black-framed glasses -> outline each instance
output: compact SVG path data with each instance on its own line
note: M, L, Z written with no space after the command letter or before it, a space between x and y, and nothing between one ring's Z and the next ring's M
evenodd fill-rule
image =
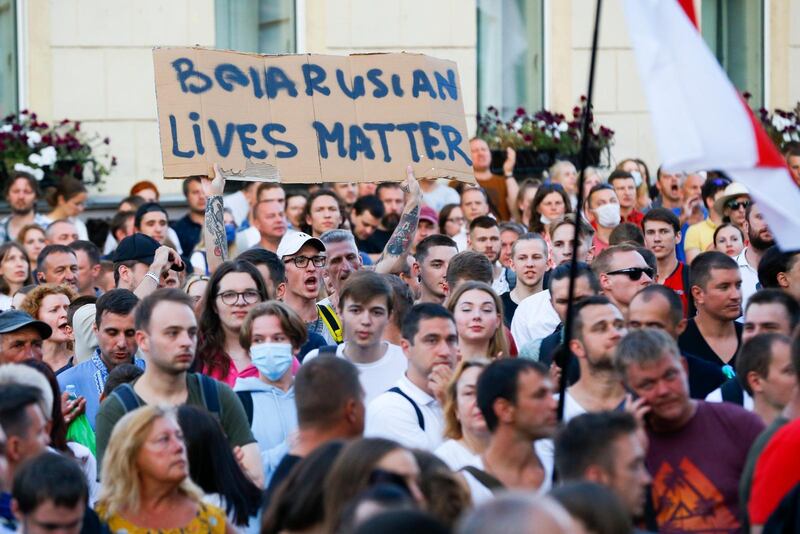
M245 305L253 304L261 300L261 295L256 289L249 289L242 292L230 291L226 291L222 292L217 295L225 305L233 305L237 303L241 297Z
M643 274L648 276L652 280L654 276L654 270L649 267L631 267L608 272L607 275L627 275L631 281L636 281L640 280Z
M306 268L310 260L314 266L320 268L326 265L326 256L317 255L312 257L304 256L297 256L283 261L287 263L293 262L296 267L301 269Z
M731 210L746 209L750 206L751 202L748 200L738 201L734 200L730 200L724 205Z

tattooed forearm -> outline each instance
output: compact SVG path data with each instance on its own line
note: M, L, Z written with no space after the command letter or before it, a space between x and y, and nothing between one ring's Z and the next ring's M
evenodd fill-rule
M209 196L207 200L205 215L206 247L206 253L209 260L213 257L217 258L221 261L226 261L227 257L228 246L223 219L223 200L221 196Z
M419 217L419 206L415 206L409 213L404 213L397 227L387 243L385 250L389 254L395 256L399 256L408 250L418 225Z

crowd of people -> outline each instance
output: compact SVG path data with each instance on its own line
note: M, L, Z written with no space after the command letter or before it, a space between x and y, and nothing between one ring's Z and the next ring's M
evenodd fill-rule
M491 154L484 140L471 140L475 184L415 178L410 167L404 182L293 186L253 182L225 196L226 180L216 166L212 177L189 176L182 184L189 212L172 221L153 182L138 182L110 221L81 221L88 194L81 182L67 177L46 193L50 213L38 213L39 183L22 171L10 176L4 194L12 212L0 224L0 532L61 532L464 533L789 532L800 523L800 465L795 448L800 440L800 251L780 250L749 190L718 172L675 173L628 158L608 172L585 168L582 194L576 166L562 160L536 179L515 177L515 153L509 148L501 173L490 169ZM785 154L791 172L800 170L800 148ZM572 336L564 337L568 312L572 314Z

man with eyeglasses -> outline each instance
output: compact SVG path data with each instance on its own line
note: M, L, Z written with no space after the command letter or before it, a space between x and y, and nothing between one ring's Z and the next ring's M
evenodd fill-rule
M742 304L745 308L749 299L760 287L758 275L758 269L761 259L766 251L775 244L774 238L758 206L750 203L745 210L745 219L747 223L747 231L749 243L735 259L739 267L742 281Z
M328 344L338 344L341 340L341 327L335 328L338 322L323 315L327 311L317 305L322 281L322 271L327 262L326 248L322 241L302 232L287 231L277 248L277 254L285 264L286 270L285 281L279 288L279 298L299 315L307 325L308 331L322 336ZM333 313L329 307L328 312Z
M635 246L624 244L608 247L595 258L592 264L592 268L598 278L604 295L622 312L623 316L627 318L629 305L634 296L641 288L654 283L656 277L654 271L647 263Z

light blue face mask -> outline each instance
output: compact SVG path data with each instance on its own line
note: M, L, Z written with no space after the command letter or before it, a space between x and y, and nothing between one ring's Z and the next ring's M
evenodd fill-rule
M226 238L229 245L235 241L236 237L236 224L225 224Z
M638 171L632 171L630 174L633 176L635 184L636 189L637 188L641 185L642 181L642 176L640 172Z
M292 348L291 344L285 343L274 343L266 342L252 345L250 349L251 360L254 366L265 376L270 380L274 382L278 380L285 374L292 364L293 360Z

